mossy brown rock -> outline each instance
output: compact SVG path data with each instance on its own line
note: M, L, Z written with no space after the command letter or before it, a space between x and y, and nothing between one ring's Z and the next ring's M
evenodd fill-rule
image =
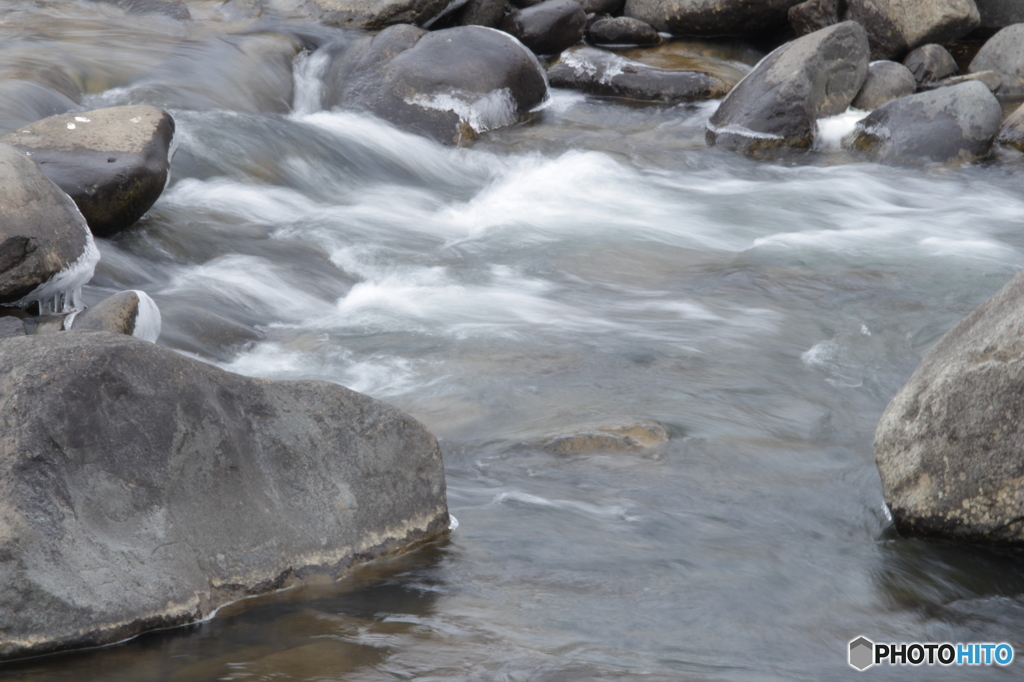
M655 451L667 445L671 436L665 426L656 421L643 419L627 419L616 422L586 424L550 437L539 443L540 448L554 453L567 456L592 454L641 453Z
M96 236L110 236L132 225L145 214L161 194L167 181L175 125L169 114L155 107L140 105L109 108L55 116L28 124L0 138L0 143L9 144L29 153L49 178L72 198Z
M1024 335L1024 273L1019 273L1002 289L939 340L884 411L875 436L875 452L885 498L899 532L943 537L961 541L1024 546L1024 409Z
M129 336L99 332L66 333L6 339L0 342L0 581L0 659L115 642L150 629L200 621L225 603L293 584L313 575L335 576L352 565L445 533L448 523L443 465L437 442L422 424L394 408L334 384L316 381L273 381L239 376Z

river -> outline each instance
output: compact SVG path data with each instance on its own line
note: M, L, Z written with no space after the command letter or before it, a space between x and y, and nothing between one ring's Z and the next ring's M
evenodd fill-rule
M85 75L84 108L146 102L168 107L178 126L171 184L144 220L112 240L98 239L102 259L83 297L90 304L125 288L147 291L165 312L164 345L235 372L259 377L330 380L394 404L424 422L442 442L451 511L460 523L448 538L393 560L377 562L336 583L311 585L230 605L204 624L154 633L111 647L0 666L0 678L19 680L727 680L731 681L860 679L846 661L847 642L861 634L875 641L1009 642L1024 652L1024 566L1017 555L896 537L883 502L871 441L881 412L934 342L1024 266L1024 156L1009 150L966 168L897 168L852 161L829 149L769 164L704 146L704 124L717 104L645 106L557 91L533 123L491 132L464 149L445 147L357 113L322 110L317 93L329 49L343 49L357 36L272 12L255 22L225 19L216 2L190 1L192 24L121 13L85 2L16 2L0 11L0 64L59 65ZM630 418L657 419L672 433L668 446L648 453L558 455L533 444L575 426ZM255 30L295 35L308 47L295 61L291 106L280 110L251 95L281 79L234 46L231 37ZM186 345L177 326L196 305L258 332L232 351ZM864 673L876 679L962 679L963 670L878 667ZM971 679L1011 679L1015 666L970 669Z

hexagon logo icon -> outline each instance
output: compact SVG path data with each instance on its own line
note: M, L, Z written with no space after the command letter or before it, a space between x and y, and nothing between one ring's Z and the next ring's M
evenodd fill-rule
M849 664L858 670L862 671L873 665L873 652L874 646L873 642L862 636L861 636L849 642Z

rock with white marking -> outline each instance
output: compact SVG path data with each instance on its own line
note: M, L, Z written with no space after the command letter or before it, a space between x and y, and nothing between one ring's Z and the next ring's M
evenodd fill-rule
M366 38L343 54L332 63L326 76L326 101L328 105L370 112L402 128L428 136L446 144L457 144L471 140L481 133L528 119L547 98L547 85L543 71L535 56L513 37L503 32L479 26L456 27L428 33L414 25L391 26L375 36Z
M105 331L133 336L153 343L158 339L161 329L161 317L159 309L153 301L145 292L133 290L121 292L109 297L77 314L64 324L65 330L82 331Z
M86 222L70 198L45 176L39 165L23 152L4 144L0 144L0 303L25 307L33 303L59 312L76 306L75 295L91 277L100 256Z
M46 175L73 199L95 235L104 237L113 235L132 225L145 214L161 194L167 182L172 151L174 123L170 115L154 107L141 105L110 108L56 116L23 126L0 139L0 143L9 144L29 153Z

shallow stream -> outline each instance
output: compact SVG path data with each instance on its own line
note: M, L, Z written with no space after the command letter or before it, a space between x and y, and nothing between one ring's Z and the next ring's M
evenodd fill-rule
M164 345L252 377L330 380L392 403L424 422L442 442L451 510L460 524L447 540L359 570L339 583L287 591L226 607L209 623L152 634L109 648L0 666L0 678L20 680L727 680L732 681L860 679L846 663L847 642L861 634L876 641L1009 641L1024 656L1024 563L1012 555L895 537L886 515L871 444L881 412L935 340L1024 266L1024 156L1000 150L991 161L962 168L895 168L851 161L825 149L790 161L763 163L704 146L704 124L716 105L642 106L558 91L533 123L488 133L467 149L448 148L359 114L321 110L318 89L328 52L349 46L357 35L271 12L256 20L233 20L214 2L188 2L196 21L187 24L83 2L17 2L0 9L0 70L58 66L79 75L85 108L148 102L169 108L179 128L171 184L145 219L113 240L98 239L102 259L83 296L90 304L122 289L144 289L165 311ZM668 446L645 454L555 455L534 446L540 439L584 425L632 418L659 420L672 432ZM306 47L292 67L294 89L279 69L238 48L239 35L266 30L297 37ZM1020 662L1007 669L871 669L872 679L1017 679ZM207 344L186 331L198 306L225 331Z

